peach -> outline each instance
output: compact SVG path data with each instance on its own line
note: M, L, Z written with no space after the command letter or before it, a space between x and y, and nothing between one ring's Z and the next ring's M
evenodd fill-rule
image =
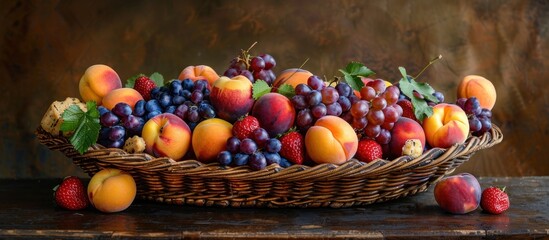
M479 100L481 107L491 110L495 104L497 96L495 88L491 81L481 76L475 75L469 75L464 77L458 86L457 91L457 98L466 98L475 97Z
M391 130L391 139L389 143L389 151L387 155L391 158L396 158L401 156L403 147L406 145L406 141L416 139L420 142L423 147L425 147L426 138L424 130L420 124L416 121L406 117L401 117L396 121Z
M306 151L311 159L318 164L325 163L341 164L349 160L356 154L358 147L358 137L351 125L341 118L334 116L325 116L317 120L317 122L306 132L305 139L305 145Z
M433 193L436 201L440 207L448 212L455 214L463 214L471 212L477 209L481 199L481 187L477 179L472 175L468 173L461 173L461 174L445 177L436 183Z
M236 121L240 117L246 114L251 110L255 100L252 97L252 84L250 80L244 76L239 75L232 78L230 78L223 76L218 79L213 86L210 95L210 100L213 106L217 111L217 115L221 118L232 123Z
M209 87L213 86L214 82L220 77L215 71L215 70L208 66L204 65L199 65L195 66L188 66L183 69L179 75L178 80L190 79L194 81L201 79L207 80L209 84Z
M97 210L104 212L119 212L128 208L132 203L135 198L137 190L135 181L129 173L113 168L105 168L94 174L88 184L87 191L90 202Z
M285 70L281 72L273 82L273 87L277 88L278 87L279 87L283 84L288 84L294 87L295 88L299 83L307 84L307 81L309 77L313 75L310 71L302 69L296 68L291 68Z
M469 122L466 113L458 106L454 104L442 103L433 106L433 114L429 117L425 118L422 125L426 135L426 139L430 146L434 147L447 148L455 144L463 143L467 139L469 132Z
M147 121L144 126L142 132L142 137L145 141L146 147L145 151L150 154L156 157L168 157L176 161L181 159L186 154L190 147L191 143L191 131L189 127L182 119L171 113L164 113L155 116Z
M259 125L267 131L272 138L287 131L293 126L296 116L294 107L289 99L283 95L278 93L267 93L259 98L255 103L252 110L251 115L257 118Z
M192 149L193 149L197 159L202 162L207 163L215 161L217 156L221 151L226 150L226 145L227 141L232 135L232 124L222 119L218 118L211 118L201 122L197 125L193 131L192 136Z
M133 109L137 101L142 100L144 100L142 96L139 92L132 88L119 88L113 90L106 95L103 99L102 105L106 108L110 110L118 103L123 102L128 104Z
M98 105L102 105L102 99L110 92L115 89L121 88L122 84L121 80L119 76L111 67L101 64L96 64L88 67L81 78L79 82L79 91L81 96L84 101L95 101Z

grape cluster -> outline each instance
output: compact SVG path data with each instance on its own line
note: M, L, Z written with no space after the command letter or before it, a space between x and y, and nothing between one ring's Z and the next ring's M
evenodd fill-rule
M266 130L262 128L258 128L254 130L249 138L240 139L235 136L230 137L227 141L226 150L219 153L217 159L221 166L242 166L247 165L254 170L259 170L263 169L269 165L276 163L283 167L286 167L291 165L289 161L279 155L279 151L281 150L282 146L281 142L275 138L270 138Z
M259 79L266 81L270 86L276 78L276 76L273 71L273 69L276 65L276 61L271 55L267 54L261 54L251 58L247 55L242 58L238 57L231 60L229 68L224 72L224 76L231 78L238 75L242 75L246 77L253 83Z
M203 120L216 117L215 111L209 100L210 91L208 80L199 80L193 81L189 79L180 80L174 79L164 86L151 89L151 98L149 101L141 100L136 103L134 109L134 115L142 117L147 121L157 115L164 113L172 113L179 117L187 123L192 130L197 124Z
M389 143L391 139L391 130L396 122L402 114L403 110L397 103L400 93L399 87L393 85L388 87L382 79L377 79L369 82L360 89L360 99L353 102L350 111L342 117L353 126L355 130L370 139L373 139L381 145Z
M100 113L100 123L101 127L98 138L98 143L109 148L122 148L126 139L135 135L140 136L143 127L146 121L142 117L135 115L135 113L127 103L122 102L116 104L110 111L106 108L102 106L97 107Z
M313 76L309 77L306 84L298 84L295 89L295 94L291 99L292 104L297 111L296 118L296 125L300 131L305 131L313 125L320 118L327 115L340 116L350 110L352 101L356 101L357 97L353 93L352 89L346 82L339 82L335 87L331 86L326 86L323 80L314 74Z
M479 136L491 130L492 126L491 120L492 114L491 110L481 107L480 103L476 97L469 98L459 98L455 103L464 110L468 117L470 130L474 136Z

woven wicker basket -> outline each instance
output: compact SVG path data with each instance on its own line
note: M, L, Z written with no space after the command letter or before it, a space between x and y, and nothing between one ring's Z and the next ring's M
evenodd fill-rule
M379 159L367 164L353 159L341 165L323 164L312 167L300 165L293 165L287 168L282 168L277 165L271 165L261 171L252 171L247 166L222 168L216 163L204 164L194 160L177 161L167 158L156 158L147 154L129 154L120 149L105 148L100 145L93 145L85 154L80 155L64 137L54 137L40 128L36 132L39 142L52 150L59 150L91 176L102 168L116 168L129 172L134 178L138 187L138 197L163 203L208 206L253 207L330 207L337 208L363 205L395 199L426 191L429 186L450 173L457 167L470 158L476 151L490 147L502 141L503 137L501 130L494 124L491 131L479 137L469 137L465 143L453 146L447 149L435 148L428 150L418 158L402 157L389 161Z

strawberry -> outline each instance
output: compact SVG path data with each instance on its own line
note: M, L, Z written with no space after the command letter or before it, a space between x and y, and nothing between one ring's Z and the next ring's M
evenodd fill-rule
M409 118L415 121L417 121L417 118L415 117L414 110L413 106L410 100L405 99L401 99L397 101L397 104L401 107L403 111L401 116Z
M151 99L151 97L150 93L152 89L156 87L156 83L149 78L150 77L144 76L143 75L138 77L135 81L134 86L133 88L141 94L143 98L147 101Z
M370 139L361 139L358 144L358 148L355 157L360 161L368 163L376 159L382 158L382 149L381 145L374 140Z
M80 210L86 208L89 204L89 202L87 194L83 184L79 178L75 176L69 176L64 178L62 182L54 188L54 196L56 204L61 207L66 209L73 210Z
M295 164L303 164L305 157L305 150L304 137L298 132L294 131L290 131L284 135L279 138L282 146L279 152L280 155L285 158L291 162Z
M233 135L237 137L238 139L242 140L246 138L250 138L253 131L259 128L260 127L258 119L253 116L249 115L246 116L237 120L233 125L232 131Z
M499 214L505 211L509 208L510 204L508 195L505 191L505 187L501 188L495 187L489 187L482 192L481 199L481 206L483 210L489 213L494 214Z

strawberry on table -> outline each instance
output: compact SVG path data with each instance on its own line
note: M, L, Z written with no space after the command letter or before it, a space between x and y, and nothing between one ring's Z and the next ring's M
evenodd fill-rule
M282 146L279 154L286 159L294 164L303 164L305 157L305 148L304 137L298 132L289 130L291 131L289 132L279 138Z
M505 187L500 188L492 186L486 189L482 192L481 198L481 202L480 204L482 209L487 212L493 214L499 214L505 211L509 208L510 204L508 195L505 191Z
M143 98L147 101L151 99L150 93L152 89L156 87L157 86L155 82L148 77L143 75L138 77L135 81L134 86L133 88L141 94Z
M363 139L359 141L358 146L357 152L355 156L360 161L368 163L376 159L378 159L382 157L382 149L381 145L374 140L370 139Z
M70 210L80 210L86 208L89 204L89 202L86 191L83 184L79 178L75 176L68 176L58 185L54 189L54 196L56 204L61 207Z
M233 125L232 131L234 136L235 136L239 139L242 140L246 138L251 138L251 136L252 132L260 127L258 119L256 117L249 115L247 115L242 118L238 119Z

